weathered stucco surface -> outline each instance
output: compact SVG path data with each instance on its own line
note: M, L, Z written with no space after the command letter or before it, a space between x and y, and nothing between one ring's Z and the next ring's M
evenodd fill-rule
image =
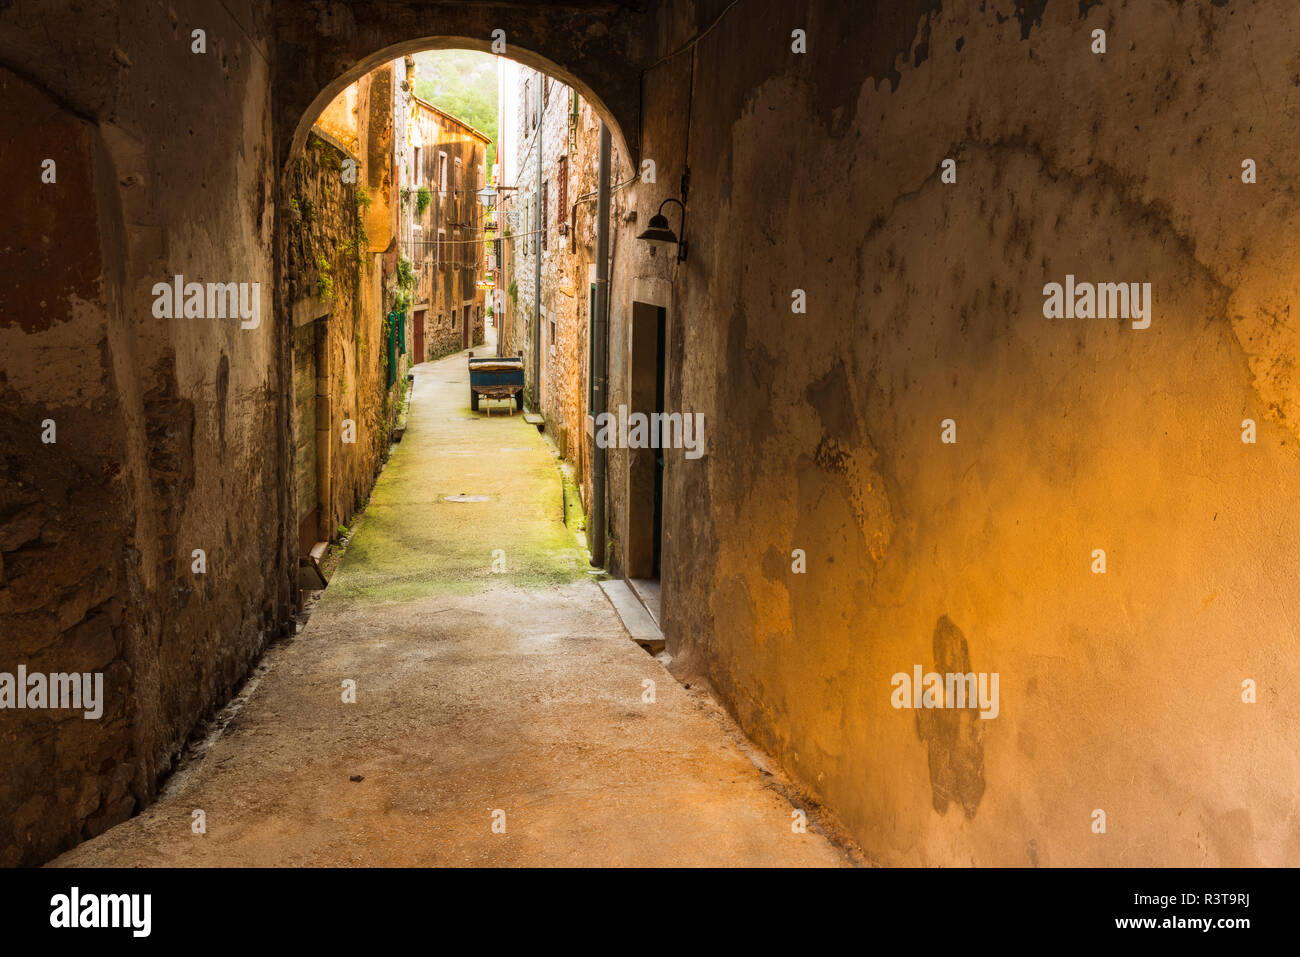
M1300 12L1290 3L1043 5L1015 17L1012 3L898 4L864 17L837 4L744 3L697 47L691 152L691 257L679 274L672 393L682 407L704 411L712 425L708 458L696 465L669 460L671 561L663 596L678 673L704 673L748 729L842 817L882 864L1297 864L1300 840L1293 798L1299 775L1293 599L1300 472L1290 301L1296 293L1295 121L1300 102ZM890 707L891 674L959 662L1001 676L1000 716L988 721ZM1069 274L1091 281L1151 281L1155 315L1145 331L1121 321L1044 319L1042 287ZM665 104L647 84L645 155L673 150L680 125L654 123ZM792 29L808 30L808 54L789 54ZM942 419L956 419L958 444L940 444ZM790 313L793 289L808 291L808 315ZM1260 423L1257 445L1240 441L1244 417ZM1092 29L1106 29L1109 53L1090 53ZM1259 184L1241 183L1243 158L1259 163ZM1107 550L1107 574L1091 573L1092 549ZM940 163L957 159L957 184L941 183ZM807 574L792 574L792 549L807 550ZM1242 703L1245 678L1258 682L1258 704ZM1091 832L1093 810L1106 810L1107 834Z
M105 716L95 722L69 711L3 711L0 721L0 863L37 862L123 819L149 799L195 723L225 698L290 612L287 349L273 312L271 101L268 28L259 4L191 2L146 17L128 8L85 10L73 4L14 2L0 11L0 63L4 68L2 172L17 206L5 220L7 254L0 265L0 388L5 422L0 591L5 670L104 671ZM261 322L245 331L236 320L154 318L152 286L179 273L188 281L260 283ZM207 53L191 53L193 27L207 29ZM57 182L41 183L41 161L56 159ZM56 443L41 443L42 421L56 421ZM207 573L192 572L194 548L206 552Z

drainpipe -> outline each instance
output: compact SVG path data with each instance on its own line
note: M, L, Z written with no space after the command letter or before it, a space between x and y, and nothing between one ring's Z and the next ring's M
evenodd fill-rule
M609 248L611 135L602 121L599 136L599 154L597 196L596 279L595 313L592 324L593 350L592 387L593 401L592 416L607 410L607 377L609 278ZM592 467L593 486L589 543L592 566L603 567L606 562L606 450L595 446L593 450Z
M533 325L534 412L540 414L541 385L540 374L541 348L540 350L542 279L542 258L544 234L540 232L536 235L535 278L535 303ZM538 106L536 195L538 204L535 229L540 229L545 217L542 207L543 199L543 168L544 156L543 149L544 109L545 105L544 92L545 81L539 72L537 88Z

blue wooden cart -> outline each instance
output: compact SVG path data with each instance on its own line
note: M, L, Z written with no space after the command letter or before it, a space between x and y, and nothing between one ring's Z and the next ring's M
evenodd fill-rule
M491 400L505 398L511 401L509 408L511 415L516 407L522 410L522 393L524 385L524 370L522 354L517 357L475 357L472 351L468 358L470 378L470 406L472 410L478 411L480 398Z

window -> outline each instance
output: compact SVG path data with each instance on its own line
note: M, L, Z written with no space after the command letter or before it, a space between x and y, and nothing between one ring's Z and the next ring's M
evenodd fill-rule
M458 268L462 258L460 248L460 230L454 230L453 234L451 256L451 263L454 268Z
M458 157L454 160L454 165L451 201L455 219L459 221L463 219L462 215L463 211L461 190L464 186L462 160Z
M437 234L437 248L436 253L437 263L440 267L445 266L447 262L446 233L444 229L438 229Z
M422 183L421 147L414 147L413 152L413 180L414 186L418 189Z
M548 211L548 189L549 183L544 180L541 185L542 189L540 214L541 244L543 250L547 249Z
M447 167L447 153L440 151L438 155L438 159L437 182L439 191L446 193L448 184L447 179L448 174Z
M560 156L557 165L557 235L566 235L569 212L567 193L568 177L567 156Z
M415 224L412 228L412 243L411 241L412 253L411 258L414 263L422 263L427 257L427 252L423 238L423 228Z

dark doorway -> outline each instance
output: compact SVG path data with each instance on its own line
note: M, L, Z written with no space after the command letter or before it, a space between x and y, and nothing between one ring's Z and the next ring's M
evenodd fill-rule
M462 349L469 349L472 343L471 338L471 306L465 305L463 308Z
M416 309L413 314L414 363L419 363L425 361L425 347L424 343L425 333L425 321L428 311L424 309Z
M661 441L655 443L658 447L653 449L655 456L653 517L653 579L659 579L662 553L663 503L663 486L665 457L666 453ZM666 310L662 308L657 308L656 348L655 401L653 412L662 414L665 410L665 372Z
M665 449L653 448L628 449L628 519L627 566L629 579L659 579L662 560L663 494L665 466ZM630 370L630 412L640 412L648 417L665 411L666 308L635 301L632 319L632 354Z

